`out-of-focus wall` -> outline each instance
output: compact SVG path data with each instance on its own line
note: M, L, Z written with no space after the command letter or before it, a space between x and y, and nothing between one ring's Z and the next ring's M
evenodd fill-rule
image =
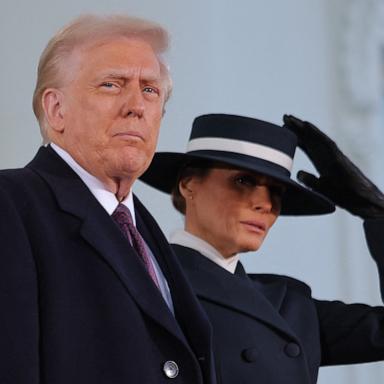
M31 109L31 101L38 58L47 41L56 30L79 13L90 12L102 13L123 12L159 21L169 29L172 35L172 48L168 57L175 84L173 96L167 107L159 143L159 150L184 151L193 118L202 113L221 112L248 115L281 124L283 113L290 113L312 121L336 139L344 151L349 155L384 189L383 156L381 149L384 143L384 40L381 27L384 23L383 0L241 0L237 1L217 0L174 1L170 0L110 0L106 2L87 0L68 0L61 2L38 0L31 2L19 0L3 0L0 5L0 83L0 119L0 168L23 166L31 158L40 144L39 130ZM316 297L378 304L380 300L376 272L365 245L361 221L341 211L331 216L307 218L281 218L260 252L241 257L249 272L274 272L295 276L310 284ZM321 371L319 384L355 384L378 383L384 381L384 367L379 363L356 367L326 368ZM173 209L167 196L138 183L134 189L157 219L166 233L182 225L182 219ZM297 152L295 170L312 167L302 154Z

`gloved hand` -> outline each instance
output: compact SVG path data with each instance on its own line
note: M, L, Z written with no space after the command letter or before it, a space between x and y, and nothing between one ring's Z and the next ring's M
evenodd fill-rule
M351 161L341 152L336 143L312 124L290 115L284 115L283 119L286 127L295 133L298 138L298 145L307 155L314 165L320 176L318 177L304 171L299 171L297 175L298 180L310 188L322 194L327 197L337 205L345 209L351 213L364 219L384 217L384 195Z

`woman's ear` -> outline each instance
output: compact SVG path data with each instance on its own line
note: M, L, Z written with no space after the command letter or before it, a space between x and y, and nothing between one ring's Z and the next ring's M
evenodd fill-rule
M180 194L184 197L185 200L191 200L193 199L195 179L194 177L185 177L179 181L179 190Z
M63 95L61 91L57 89L53 88L47 88L44 92L42 96L42 105L45 115L46 120L51 128L58 133L62 133L64 130L64 117L63 112L64 108L63 101Z

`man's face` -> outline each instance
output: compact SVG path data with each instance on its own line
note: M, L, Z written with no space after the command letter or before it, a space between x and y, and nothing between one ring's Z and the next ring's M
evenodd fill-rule
M157 141L164 103L164 90L160 70L160 65L151 46L143 40L120 38L78 49L69 60L66 71L70 79L61 90L63 97L62 102L63 130L59 134L55 133L53 140L71 154L74 159L89 172L104 182L112 180L118 183L122 180L131 180L132 182L146 170L153 156Z

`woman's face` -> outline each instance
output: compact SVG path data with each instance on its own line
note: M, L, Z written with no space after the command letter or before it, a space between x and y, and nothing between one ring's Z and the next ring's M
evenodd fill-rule
M276 220L280 212L282 195L285 188L277 182L270 178L253 172L236 168L219 166L211 169L209 173L203 177L194 176L181 180L179 185L181 193L186 200L186 220L185 224L186 230L209 243L225 257L229 257L237 253L257 250L261 245L270 229Z

